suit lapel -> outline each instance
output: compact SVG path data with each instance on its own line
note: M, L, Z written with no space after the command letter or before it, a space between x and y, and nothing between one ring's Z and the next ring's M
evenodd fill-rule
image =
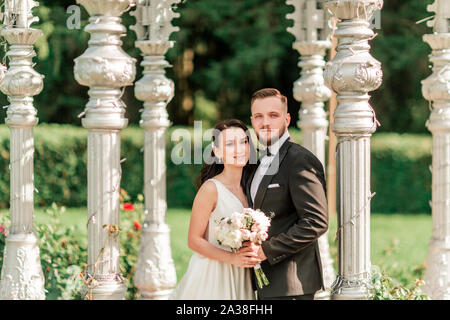
M251 186L257 167L256 165L256 167L252 172L250 176L246 185L246 190L247 200L250 208L253 208L253 202L251 196ZM259 161L258 159L258 163L259 165Z
M276 173L274 174L268 174L264 175L263 179L262 179L255 196L254 209L260 209L263 200L268 186L272 180ZM267 171L267 172L271 173L271 170L275 170L274 166L278 165L277 173L280 168L282 162L285 157L290 146L290 138L280 147L279 151L273 160ZM277 158L278 156L278 162L276 158Z

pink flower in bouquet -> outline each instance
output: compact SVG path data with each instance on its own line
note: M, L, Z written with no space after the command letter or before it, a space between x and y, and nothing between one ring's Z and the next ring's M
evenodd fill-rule
M253 242L257 242L257 232L251 232L249 238L250 241Z
M258 232L260 229L260 227L258 223L254 223L251 228L251 231L254 232Z
M231 222L234 228L239 229L243 226L242 224L242 220L243 216L239 214L236 214L231 217Z
M266 232L261 231L259 232L258 233L258 237L260 241L264 241L267 240L268 236L268 233Z
M244 241L250 240L250 236L251 232L247 229L241 229L242 237Z

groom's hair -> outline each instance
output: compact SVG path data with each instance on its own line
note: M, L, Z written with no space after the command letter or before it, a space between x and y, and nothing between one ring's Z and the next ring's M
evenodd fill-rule
M252 106L255 100L258 99L262 99L270 97L278 97L281 101L285 109L286 114L288 110L287 105L287 97L283 95L280 91L274 88L263 88L253 93L251 102L251 106Z

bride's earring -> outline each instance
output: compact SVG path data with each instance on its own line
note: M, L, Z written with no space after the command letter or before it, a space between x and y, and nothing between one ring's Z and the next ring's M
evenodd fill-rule
M223 164L222 159L223 158L218 157L214 151L215 146L213 145L212 144L213 156L214 154L216 164Z

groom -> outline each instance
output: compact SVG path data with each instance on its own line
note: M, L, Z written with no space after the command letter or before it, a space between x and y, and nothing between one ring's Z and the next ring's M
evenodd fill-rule
M316 291L324 288L318 238L327 231L328 223L325 176L323 166L313 153L289 139L288 126L290 122L290 115L287 111L287 98L276 89L266 88L253 93L251 104L251 122L259 141L265 148L257 168L250 177L246 185L246 189L249 205L268 214L273 213L268 239L259 246L250 245L240 250L255 250L261 261L261 266L270 283L261 289L256 286L259 299L312 300Z

